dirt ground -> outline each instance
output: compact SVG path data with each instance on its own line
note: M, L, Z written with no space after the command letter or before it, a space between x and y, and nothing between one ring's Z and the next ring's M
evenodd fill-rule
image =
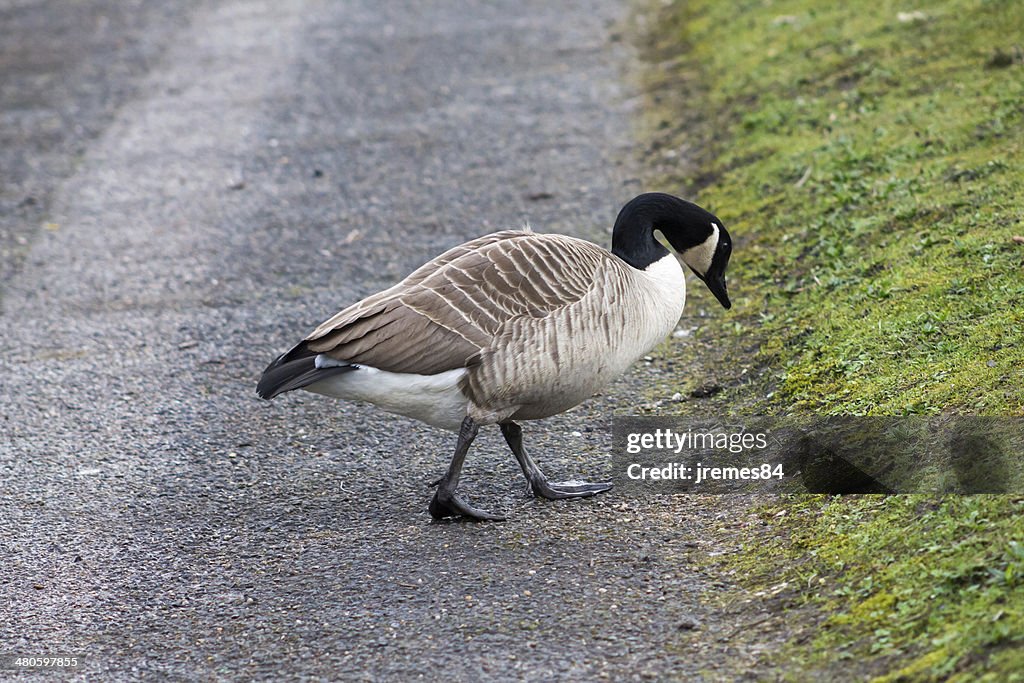
M625 78L634 55L619 34L629 7L612 0L569 2L163 1L0 2L0 273L2 280L0 496L0 641L6 654L83 656L79 676L95 680L330 680L688 680L767 677L754 662L779 634L755 597L726 611L715 607L734 587L697 560L735 551L739 528L753 528L740 498L605 496L557 504L531 498L496 428L484 432L467 461L463 489L474 504L509 513L507 523L431 523L427 483L442 474L454 445L451 435L368 408L295 393L266 404L253 391L263 365L337 308L392 283L434 254L465 239L528 221L539 231L564 232L606 243L618 207L643 188L631 125L641 101ZM646 387L708 369L671 367L655 356L601 396L567 415L525 426L527 447L554 477L607 477L610 416L633 411Z

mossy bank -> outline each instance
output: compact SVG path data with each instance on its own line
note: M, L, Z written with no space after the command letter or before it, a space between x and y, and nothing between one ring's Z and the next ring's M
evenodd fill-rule
M698 328L687 344L668 344L669 354L705 353L713 360L702 383L722 386L701 408L722 413L797 413L873 415L944 414L1024 415L1024 4L1010 0L953 0L912 3L820 3L807 0L763 0L728 3L692 0L642 9L649 113L646 123L659 188L692 196L727 222L737 245L729 273L735 310L690 320ZM804 619L786 650L768 657L797 680L810 671L842 670L896 680L1012 680L1024 670L1021 497L867 497L776 498L762 508L772 532L727 562L746 568L751 588L785 584L793 587L786 604ZM690 309L713 311L710 295L694 287ZM686 413L693 405L683 402L660 407Z

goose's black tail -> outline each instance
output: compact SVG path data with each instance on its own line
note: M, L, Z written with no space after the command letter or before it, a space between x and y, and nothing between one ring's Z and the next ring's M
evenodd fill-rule
M318 354L306 348L305 343L301 344L274 360L264 371L257 385L256 391L261 398L271 399L282 393L302 388L335 375L342 374L356 369L356 366L350 365L323 367L317 368L315 360Z

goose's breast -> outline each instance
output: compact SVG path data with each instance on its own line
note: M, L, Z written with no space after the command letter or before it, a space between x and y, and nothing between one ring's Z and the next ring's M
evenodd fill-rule
M613 270L604 274L604 280L596 283L593 292L576 304L541 319L521 319L511 322L506 329L504 343L473 373L479 381L471 382L491 395L484 400L493 405L515 405L514 419L538 419L562 412L586 400L624 372L639 358L646 354L673 330L681 314L685 298L685 278L676 258L670 255L643 271Z

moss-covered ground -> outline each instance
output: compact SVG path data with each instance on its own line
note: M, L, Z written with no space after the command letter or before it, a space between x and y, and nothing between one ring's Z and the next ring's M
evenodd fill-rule
M1024 245L1012 239L1024 233L1024 57L1024 4L1011 0L952 0L914 3L915 12L901 12L902 3L824 3L802 0L717 3L693 0L672 7L679 16L659 21L659 56L668 57L675 45L684 61L654 67L679 87L678 111L657 109L663 145L699 145L698 164L672 179L678 187L698 189L698 199L731 226L738 245L729 274L736 305L726 329L739 339L757 338L759 361L771 370L764 381L777 382L787 408L844 414L897 414L947 411L1024 414Z
M1024 512L1024 497L982 495L941 497L868 495L840 497L814 496L776 497L755 507L762 523L740 552L706 560L722 572L737 578L751 593L763 596L768 610L779 614L789 636L786 647L766 654L764 663L786 680L959 681L1024 681L1024 544L1020 520ZM756 641L756 635L748 632L738 637Z
M691 196L723 218L737 243L729 273L735 309L703 318L691 344L671 344L671 354L704 353L719 391L704 406L721 412L856 415L954 414L1024 415L1024 5L1016 0L940 0L825 3L808 0L688 0L645 10L646 83L651 101L648 127L658 188ZM1024 680L1024 500L1019 496L776 497L762 507L773 533L753 540L730 560L751 586L795 585L785 604L806 622L783 651L765 655L797 681L809 672L851 672L884 680ZM698 286L691 288L690 310L715 310L711 295Z

